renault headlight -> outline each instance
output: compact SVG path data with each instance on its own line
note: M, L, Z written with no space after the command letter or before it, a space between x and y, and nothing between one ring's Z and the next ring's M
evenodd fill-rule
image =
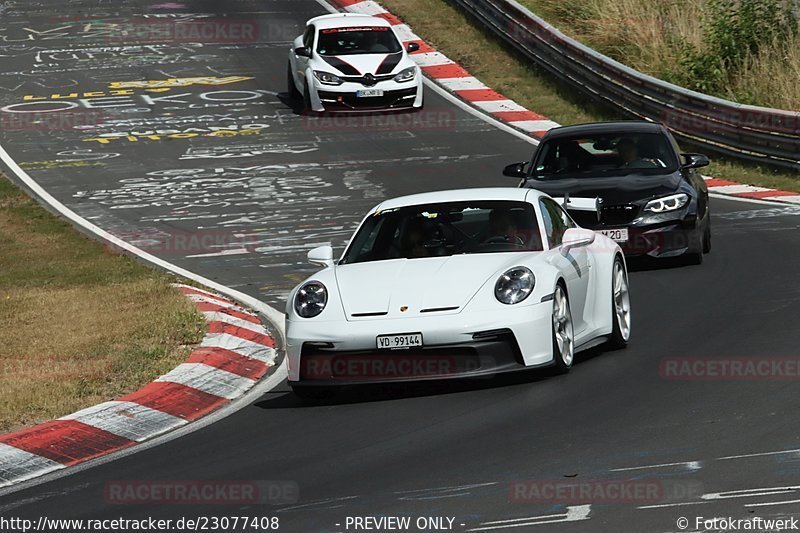
M495 286L495 297L502 303L510 305L518 303L526 299L533 290L535 283L535 277L531 270L525 267L519 266L508 270L499 277Z
M314 75L318 81L323 84L328 85L340 85L344 82L340 77L334 74L323 71L318 71L314 70Z
M400 71L397 75L394 76L394 81L399 83L406 82L412 80L415 76L417 67L413 66Z
M326 288L321 282L315 281L311 281L302 285L295 294L294 303L295 312L301 317L306 318L312 318L320 314L324 309L327 303L327 292Z
M679 193L649 201L645 206L643 210L654 213L662 213L676 210L686 205L689 201L689 196L684 193Z

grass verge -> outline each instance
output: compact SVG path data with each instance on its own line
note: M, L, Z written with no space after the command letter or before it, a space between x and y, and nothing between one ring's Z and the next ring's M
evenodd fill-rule
M191 302L170 286L172 277L150 269L91 240L48 212L0 175L0 432L6 432L68 414L78 409L116 398L139 387L171 369L186 358L191 346L201 340L205 331L204 319Z
M411 26L416 33L452 59L460 63L483 82L524 106L565 125L604 120L625 118L592 102L538 69L527 60L505 46L495 37L479 27L466 15L445 0L380 0L383 5ZM800 192L800 174L715 156L706 173L714 176L754 185Z

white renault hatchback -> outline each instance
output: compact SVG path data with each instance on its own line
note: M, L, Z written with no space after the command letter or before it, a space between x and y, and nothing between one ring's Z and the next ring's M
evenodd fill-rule
M423 84L420 69L408 54L419 49L419 44L411 42L403 46L388 21L382 18L357 14L330 14L310 19L303 35L296 38L289 53L288 72L288 89L293 98L303 98L305 110L314 112L335 111L348 112L422 108L423 104Z

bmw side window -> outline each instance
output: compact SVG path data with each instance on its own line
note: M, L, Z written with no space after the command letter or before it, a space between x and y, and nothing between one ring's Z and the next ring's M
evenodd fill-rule
M551 200L544 198L540 200L540 205L544 222L546 234L551 248L557 247L561 244L564 233L569 226L566 224L564 218L565 214L558 204Z

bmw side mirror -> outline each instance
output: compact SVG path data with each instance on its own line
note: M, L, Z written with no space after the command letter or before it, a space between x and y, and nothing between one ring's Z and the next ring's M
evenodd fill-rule
M412 53L417 51L421 48L420 47L419 43L415 42L409 42L406 49L408 53Z
M309 251L307 256L309 263L316 264L327 267L331 267L334 265L333 256L333 248L329 245L323 245Z
M686 160L682 168L698 168L706 166L710 164L710 160L706 155L697 153L685 153L680 155Z
M525 171L526 162L521 162L517 163L514 163L506 166L503 171L504 176L512 177L522 179L526 178Z
M299 47L294 50L295 54L298 56L310 58L311 56L311 52L309 48L305 47Z
M596 234L593 230L581 228L568 228L563 234L561 247L564 254L566 254L570 249L591 245L595 240Z

